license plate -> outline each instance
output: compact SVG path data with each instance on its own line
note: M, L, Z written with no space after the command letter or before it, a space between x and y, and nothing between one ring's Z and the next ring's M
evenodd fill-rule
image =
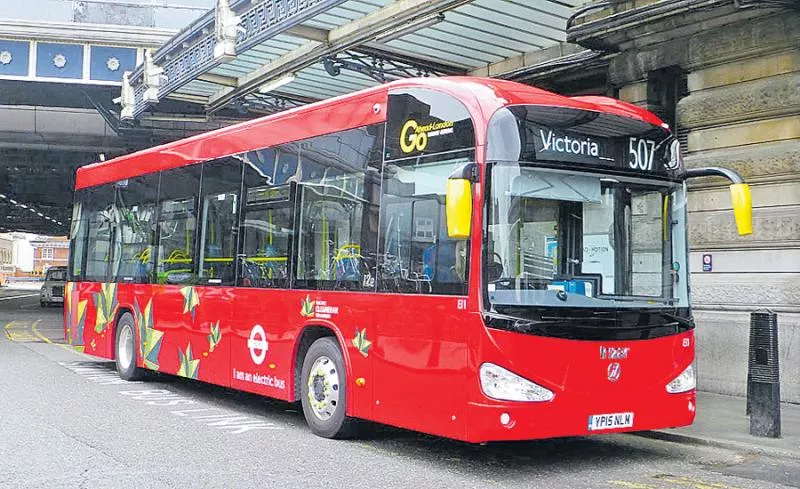
M608 414L590 415L588 421L588 431L606 430L624 428L628 428L633 427L634 413L630 412L625 412L623 413L614 413Z

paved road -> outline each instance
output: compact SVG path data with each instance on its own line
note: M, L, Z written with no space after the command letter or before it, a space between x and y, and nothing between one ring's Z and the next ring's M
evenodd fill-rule
M61 344L61 310L40 308L37 296L20 298L33 292L0 289L0 487L61 488L151 488L244 487L296 488L315 487L377 488L394 487L424 488L519 487L548 488L709 489L800 487L800 465L797 461L772 459L714 448L671 443L632 435L619 435L475 446L373 425L360 441L330 441L310 435L298 406L164 376L140 384L119 381L112 364L79 354Z

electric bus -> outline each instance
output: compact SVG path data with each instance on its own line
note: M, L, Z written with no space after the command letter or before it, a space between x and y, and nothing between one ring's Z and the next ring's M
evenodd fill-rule
M156 371L301 404L312 433L331 438L353 436L357 420L362 419L470 442L531 439L654 429L690 425L695 417L695 326L690 305L687 234L687 178L719 176L729 178L738 232L751 233L750 190L737 173L719 168L685 169L675 133L653 114L637 106L600 96L567 97L509 81L468 77L407 79L286 111L77 169L70 256L65 302L65 339L83 353L115 361L120 377L136 380Z

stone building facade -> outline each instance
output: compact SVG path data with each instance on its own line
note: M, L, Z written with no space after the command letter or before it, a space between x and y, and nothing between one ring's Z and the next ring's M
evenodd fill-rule
M680 134L687 167L723 166L739 171L752 186L754 234L746 237L737 236L726 182L716 178L690 181L689 228L692 272L691 283L696 323L698 385L701 390L744 396L746 388L750 312L766 308L778 312L782 399L800 404L800 280L800 3L793 0L764 2L752 0L640 0L623 2L581 14L568 32L568 40L604 58L605 92L655 111ZM702 255L712 255L712 270L703 272Z

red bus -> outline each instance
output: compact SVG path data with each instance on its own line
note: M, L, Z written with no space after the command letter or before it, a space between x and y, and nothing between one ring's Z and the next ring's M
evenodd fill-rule
M65 339L86 354L114 360L123 379L137 379L152 370L290 401L300 401L311 431L326 438L352 436L355 419L363 419L471 442L525 439L651 429L689 425L695 416L694 335L688 288L686 178L719 174L730 178L740 232L749 233L750 191L737 174L720 168L684 169L675 137L656 116L638 107L605 97L566 97L512 82L477 77L401 80L78 169L65 312Z

